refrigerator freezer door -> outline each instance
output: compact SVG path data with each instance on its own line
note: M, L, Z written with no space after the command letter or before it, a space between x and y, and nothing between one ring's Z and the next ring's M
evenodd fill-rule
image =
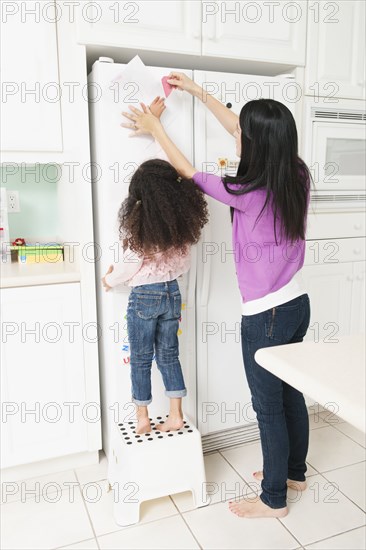
M241 350L241 298L238 288L232 250L232 237L229 207L209 198L210 212L210 222L199 245L197 259L197 395L198 427L203 435L223 430L241 428L256 421L256 417L252 408L250 391L246 380ZM242 107L248 100L269 97L284 102L294 114L295 102L291 103L285 99L294 97L297 88L290 79L194 71L194 80L238 115ZM226 173L236 175L238 158L235 153L235 138L227 133L201 101L195 100L195 166L200 171L207 171L222 175Z
M121 203L127 195L130 179L138 165L150 158L166 158L163 152L150 136L130 137L131 131L120 126L125 120L121 113L128 110L129 103L139 108L139 101L149 104L158 92L163 95L161 80L171 69L144 67L141 62L134 60L134 71L127 65L96 62L89 76L90 116L93 170L93 204L96 248L100 258L96 261L98 310L98 320L100 327L100 364L103 420L103 449L109 454L109 420L118 418L121 423L134 419L134 406L131 402L129 345L126 324L126 311L130 287L122 286L106 293L102 289L100 280L121 250L118 235L117 215ZM195 342L195 251L193 251L192 269L179 282L183 299L182 319L180 325L180 356L188 394L184 401L184 410L194 420L196 415ZM168 133L188 158L192 158L193 146L192 97L174 90L166 100L166 108L162 119ZM164 385L154 362L152 375L153 401L149 408L150 416L168 412L169 403L164 394Z

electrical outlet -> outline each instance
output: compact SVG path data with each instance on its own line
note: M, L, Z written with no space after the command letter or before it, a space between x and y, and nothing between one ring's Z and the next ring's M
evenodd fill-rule
M8 190L7 193L7 198L8 212L11 213L15 213L20 212L19 196L19 192L17 191Z

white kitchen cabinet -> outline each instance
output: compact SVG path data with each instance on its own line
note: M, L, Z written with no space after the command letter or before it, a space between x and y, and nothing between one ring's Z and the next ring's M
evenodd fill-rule
M316 342L322 341L331 343L337 341L343 335L350 334L352 286L352 282L353 264L350 262L333 265L322 264L314 265L308 265L303 267L303 276L306 288L310 298L311 316L309 328L305 340Z
M60 89L58 63L56 23L51 21L51 10L48 11L48 20L42 12L42 3L31 0L20 4L13 15L6 15L7 11L3 10L1 33L2 98L1 148L2 152L21 151L30 152L35 151L62 152L62 137L60 103Z
M80 285L76 283L5 289L1 291L2 315L2 357L1 376L2 422L1 461L2 469L88 450L88 434L89 426L99 430L99 406L87 405L86 380L89 374L84 364L83 337L91 339L93 331L83 332L80 297Z
M333 102L340 98L363 99L365 94L365 0L342 0L335 2L322 1L309 2L308 21L307 59L305 75L306 81L306 94L316 97L322 96L326 102Z
M201 2L196 0L142 1L107 1L99 2L81 2L78 12L78 42L84 44L117 46L127 48L200 55L201 51Z
M202 10L202 55L289 64L300 66L305 66L306 23L307 15L307 2L289 2L283 0L276 2L216 1L203 1Z
M309 329L305 339L316 342L322 341L331 343L335 342L342 336L364 330L365 324L364 301L365 295L365 238L361 237L356 238L308 240L306 244L306 252L304 266L302 270L305 286L310 298L311 312L311 317Z
M71 3L65 0L52 0L48 2L31 1L19 2L18 10L13 6L14 15L6 17L4 8L1 29L2 96L1 115L1 163L15 163L14 172L19 171L24 165L53 164L64 165L62 170L64 182L85 181L91 183L88 178L89 146L88 119L88 100L85 46L77 45L75 23Z
M142 49L173 53L179 53L227 58L270 62L301 66L305 65L307 2L288 2L284 0L277 2L218 1L182 0L152 2L147 0L130 2L122 1L82 2L78 14L78 41L82 44L114 46L135 49Z

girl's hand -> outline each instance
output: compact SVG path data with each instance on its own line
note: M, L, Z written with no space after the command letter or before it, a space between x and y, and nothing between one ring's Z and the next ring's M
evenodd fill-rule
M101 280L104 288L105 288L106 293L107 292L113 288L109 286L106 281L105 278L108 274L112 273L113 269L114 269L113 265L111 265L108 270L104 277Z
M132 106L128 106L132 113L133 114L122 112L123 116L124 116L132 122L130 123L122 123L121 126L134 130L134 133L130 136L135 136L139 135L148 134L154 135L157 130L162 127L160 121L157 117L153 115L149 107L142 103L141 104L143 111L141 111Z
M185 74L180 72L171 72L167 81L170 84L181 90L183 90L194 95L200 88L196 83Z
M151 113L159 119L160 119L161 115L166 108L165 103L165 99L158 96L157 96L149 106Z

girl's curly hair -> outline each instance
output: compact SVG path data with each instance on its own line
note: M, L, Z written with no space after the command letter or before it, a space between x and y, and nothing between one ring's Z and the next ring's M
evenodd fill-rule
M197 243L200 237L201 230L208 220L208 210L206 201L202 192L191 179L180 178L175 168L169 163L160 159L152 159L141 164L132 177L129 188L129 194L122 204L118 214L120 236L124 246L141 255L157 252L163 252L173 247L184 253L187 246Z

